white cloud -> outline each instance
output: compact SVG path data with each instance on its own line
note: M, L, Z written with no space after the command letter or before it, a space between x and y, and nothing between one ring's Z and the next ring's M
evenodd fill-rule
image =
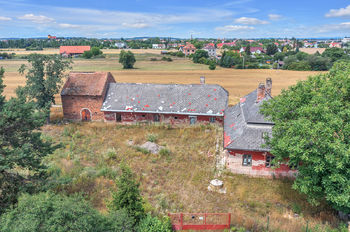
M226 32L237 31L248 30L252 30L256 28L250 26L234 25L226 25L226 26L214 28L216 29L214 30Z
M237 23L249 25L268 24L270 22L262 20L256 18L242 17L237 19L234 21Z
M150 25L146 23L130 23L132 24L128 23L124 23L121 25L127 28L145 28L150 27Z
M0 21L8 21L12 20L12 19L8 17L0 16Z
M332 9L324 16L329 17L345 17L350 16L350 5L349 5L345 8L336 9Z
M26 14L25 15L18 17L18 19L30 21L34 23L43 24L52 22L56 21L52 18L50 18L42 15Z
M331 24L323 25L317 28L315 28L315 31L319 33L332 32L339 31L346 32L344 31L350 32L350 22L342 22L344 23L336 24Z
M65 23L61 23L57 25L61 28L78 28L81 26L72 24Z
M269 14L268 16L270 20L278 20L282 18L282 15L276 14Z

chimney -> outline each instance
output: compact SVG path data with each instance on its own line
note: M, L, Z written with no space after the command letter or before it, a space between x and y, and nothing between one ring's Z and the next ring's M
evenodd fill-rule
M266 79L266 94L271 96L272 84L272 80L270 77Z
M200 84L205 84L205 76L201 76L200 79Z
M265 85L264 83L260 83L257 89L257 97L256 101L257 103L261 101L263 98L264 100L265 94Z

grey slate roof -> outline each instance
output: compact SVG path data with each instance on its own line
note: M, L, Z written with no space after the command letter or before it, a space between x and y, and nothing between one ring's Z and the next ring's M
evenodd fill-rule
M127 83L110 83L101 111L123 112L168 113L175 114L198 115L223 116L228 103L228 92L222 87L218 85L204 84L193 84L189 85L175 84L149 84Z
M255 90L243 98L242 97L239 103L232 107L228 107L225 111L224 130L224 147L227 149L239 150L260 151L268 151L271 149L262 146L265 142L263 136L267 135L271 136L273 123L264 119L263 115L259 114L259 108L262 104L262 102L270 99L270 96L265 97L262 101L256 103L256 99L257 91Z

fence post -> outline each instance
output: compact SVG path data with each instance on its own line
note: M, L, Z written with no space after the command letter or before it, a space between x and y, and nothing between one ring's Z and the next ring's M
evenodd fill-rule
M207 214L205 212L204 217L204 223L206 226L207 223L206 222Z
M267 231L269 231L269 214L267 217Z
M183 223L183 213L181 213L180 216L180 225L182 231Z
M231 222L231 213L229 213L228 216L228 228L230 228Z

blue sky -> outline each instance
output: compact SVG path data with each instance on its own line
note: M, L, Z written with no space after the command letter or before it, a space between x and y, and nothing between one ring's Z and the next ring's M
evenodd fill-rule
M324 1L310 0L279 1L275 0L223 0L219 1L195 0L120 0L53 0L49 1L39 0L12 0L6 1L0 0L0 38L11 37L41 37L49 34L59 36L79 36L99 38L112 38L146 36L165 36L185 38L194 37L228 38L285 37L337 37L350 36L350 2L343 0Z

